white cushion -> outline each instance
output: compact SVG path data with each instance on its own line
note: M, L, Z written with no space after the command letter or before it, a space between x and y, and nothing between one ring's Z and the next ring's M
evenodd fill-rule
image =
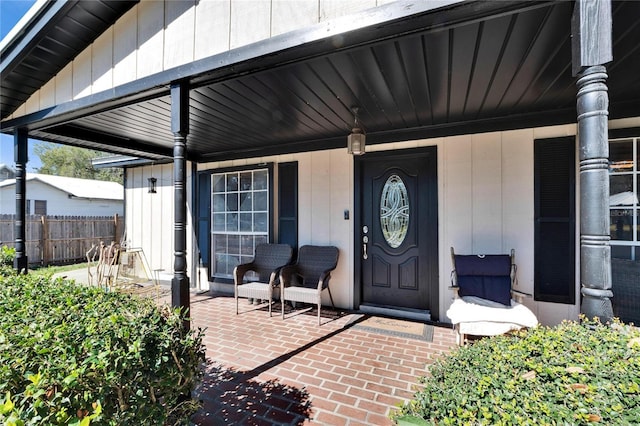
M534 313L524 305L512 300L510 307L497 307L489 306L485 303L473 303L474 301L469 299L465 300L459 298L454 300L446 314L454 325L459 324L460 332L464 334L482 335L486 336L502 334L514 330L526 327L534 327L538 325L538 321Z

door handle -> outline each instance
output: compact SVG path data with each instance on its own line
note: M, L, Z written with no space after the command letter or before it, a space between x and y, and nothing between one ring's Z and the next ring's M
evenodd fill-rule
M363 238L363 259L366 260L368 259L367 247L368 241L369 241L368 236L365 235Z

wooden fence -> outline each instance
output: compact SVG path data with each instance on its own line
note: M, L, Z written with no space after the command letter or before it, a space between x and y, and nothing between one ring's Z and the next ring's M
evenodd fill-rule
M26 251L29 264L37 265L67 264L86 260L86 253L92 246L104 241L107 245L113 241L120 242L123 234L124 222L121 216L116 215L112 217L80 216L39 216L31 215L26 218ZM6 215L0 215L0 243L11 247L15 247L15 215Z

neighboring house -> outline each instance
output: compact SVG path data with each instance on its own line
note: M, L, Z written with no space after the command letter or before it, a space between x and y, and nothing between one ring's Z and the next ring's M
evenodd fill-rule
M15 171L4 163L0 163L0 182L1 182L7 179L13 179L15 176Z
M451 245L460 253L505 253L515 248L520 289L535 295L526 303L546 325L579 317L581 298L581 271L606 283L610 233L615 276L618 260L640 270L640 207L637 202L640 174L640 2L613 2L613 61L608 66L608 79L593 73L609 92L609 111L602 84L588 87L599 94L601 111L587 111L579 120L605 120L594 125L578 125L576 77L572 76L572 41L607 28L606 22L577 30L589 20L579 17L572 33L572 13L582 2L428 1L178 1L96 2L47 2L32 11L22 30L2 43L2 130L26 142L27 136L149 159L147 165L125 163L126 235L131 245L143 247L154 268L177 269L174 280L182 285L183 252L190 285L226 291L233 266L250 258L256 244L267 241L338 246L341 258L331 280L333 299L342 308L428 313L435 320L448 322L445 313L450 303ZM366 155L355 156L347 151L347 136L355 125L355 108L366 137ZM601 142L601 148L587 153L595 162L580 164L587 140ZM589 66L608 62L604 46ZM29 75L31 91L15 83ZM591 213L603 219L590 228ZM39 64L40 73L30 75L33 61ZM602 191L597 193L591 176L596 176ZM607 182L615 203L608 203ZM607 126L611 146L606 153Z
M85 216L112 216L116 214L122 216L124 212L124 189L122 185L116 182L111 182L38 174L26 173L26 180L27 184L26 215ZM0 214L16 214L15 178L0 182Z

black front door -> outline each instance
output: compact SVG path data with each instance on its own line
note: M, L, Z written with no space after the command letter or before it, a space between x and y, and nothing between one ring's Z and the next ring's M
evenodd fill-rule
M369 153L358 159L357 172L360 177L360 224L356 230L357 248L356 266L360 266L361 288L361 303L389 307L429 310L434 321L438 318L438 268L437 175L436 146L418 149L392 152Z

